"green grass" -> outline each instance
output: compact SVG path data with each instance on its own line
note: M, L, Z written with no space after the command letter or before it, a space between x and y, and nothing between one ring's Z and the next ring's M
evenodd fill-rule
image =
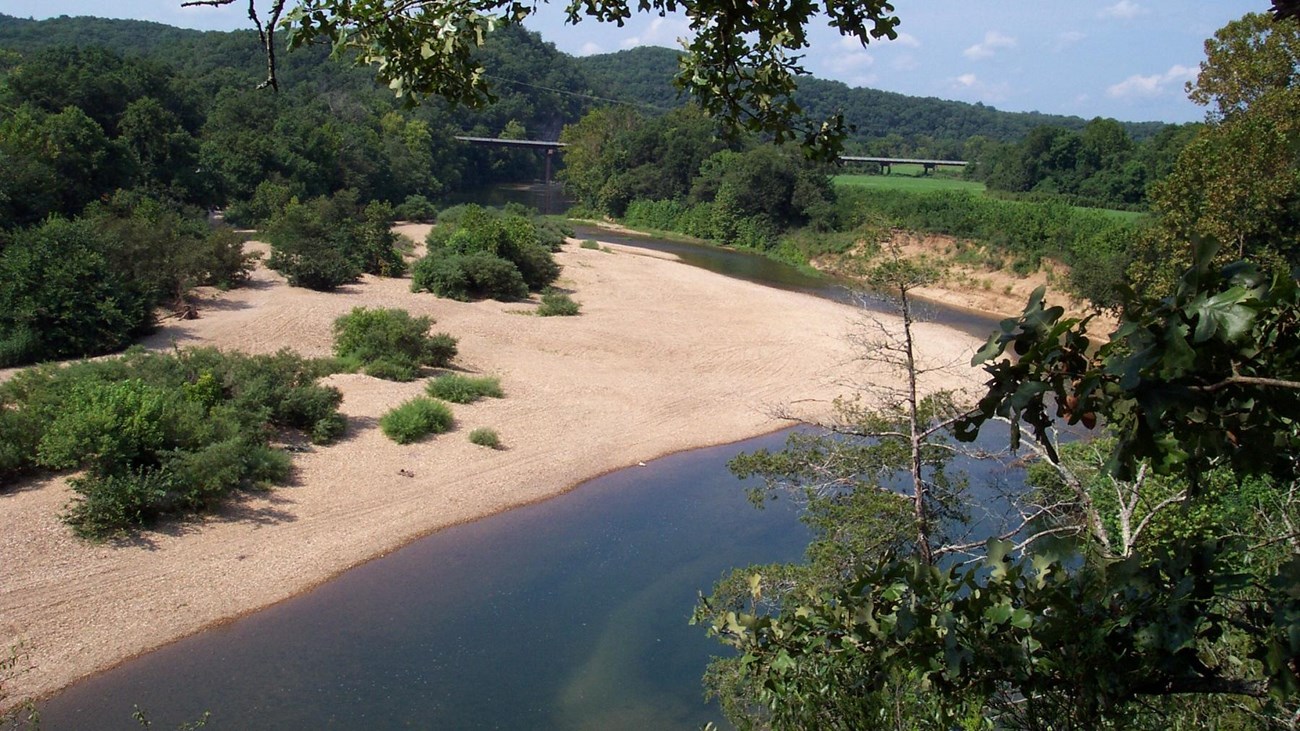
M920 166L895 165L892 173L887 175L847 174L834 176L833 181L835 185L851 186L895 190L925 192L939 190L960 190L980 193L985 190L985 184L942 175L919 176Z
M426 390L429 396L458 404L468 404L485 397L500 398L504 395L497 377L470 377L453 374L448 374L429 381Z
M499 449L501 445L499 435L495 430L485 427L480 427L471 431L468 438L471 443L493 449Z
M1074 208L1081 210L1094 211L1102 214L1114 219L1130 222L1132 222L1150 214L1146 212L1095 208L1087 208L1075 206Z
M921 165L895 165L890 175L844 174L832 177L834 185L896 191L921 192L956 190L983 194L986 190L984 183L964 180L954 176L950 173L943 173L920 176ZM1113 218L1131 222L1147 214L1143 212L1095 208L1080 206L1070 206L1078 210L1099 212Z
M387 412L380 420L381 431L398 444L408 444L419 440L431 434L443 433L451 429L453 418L450 408L446 404L427 397L416 397Z
M565 293L549 292L542 295L540 304L536 311L538 316L546 317L557 316L575 316L579 314L580 305Z

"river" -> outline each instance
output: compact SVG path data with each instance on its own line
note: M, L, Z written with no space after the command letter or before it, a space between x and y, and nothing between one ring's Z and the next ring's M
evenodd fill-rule
M558 498L439 532L348 572L307 594L170 645L75 684L41 706L44 729L133 729L132 708L139 705L160 729L213 712L208 728L691 729L722 718L719 709L703 700L699 678L709 658L723 648L686 623L697 596L733 566L798 559L809 535L791 507L782 501L755 511L725 464L737 452L781 446L785 432L731 445L687 452L597 478ZM755 255L650 238L579 230L578 235L671 251L691 264L764 283L842 300L845 288ZM992 465L970 465L977 502L996 512L997 497L986 485L1017 479ZM967 331L988 332L990 321L943 311L938 319Z

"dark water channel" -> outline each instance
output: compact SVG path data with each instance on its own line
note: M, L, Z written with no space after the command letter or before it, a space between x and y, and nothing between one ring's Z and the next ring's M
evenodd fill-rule
M676 455L591 480L565 496L439 532L345 574L313 591L227 625L193 636L76 684L42 705L43 729L135 729L132 706L144 708L159 729L212 712L209 728L339 729L691 729L722 718L718 709L702 700L699 677L710 656L722 648L686 622L697 595L733 566L798 559L809 537L788 502L754 510L724 465L736 452L781 446L786 433ZM599 232L602 239L673 252L691 264L775 286L843 299L844 288L761 257L729 250ZM982 485L1007 478L994 466L971 465L974 501L997 513L997 498ZM941 310L938 320L983 335L990 321Z

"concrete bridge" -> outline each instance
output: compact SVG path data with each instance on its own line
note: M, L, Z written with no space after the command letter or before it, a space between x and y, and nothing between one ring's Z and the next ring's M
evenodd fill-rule
M456 140L473 144L539 150L544 150L546 155L546 165L545 182L549 184L551 177L552 158L557 150L561 150L568 144L556 141L541 141L464 136L455 136ZM840 156L839 161L847 163L874 163L880 165L886 175L894 164L904 164L920 165L927 174L941 166L964 167L968 165L968 161L952 160L897 158L857 156Z
M544 182L549 186L552 176L552 161L556 151L565 147L566 143L555 141L542 141L462 136L455 136L456 140L472 144L502 147L541 150L545 151L545 169Z
M906 164L921 165L926 174L941 166L965 167L969 164L967 161L953 160L921 159L853 156L840 156L841 162L854 162L875 163L881 166L882 170L885 174L889 174L892 164Z

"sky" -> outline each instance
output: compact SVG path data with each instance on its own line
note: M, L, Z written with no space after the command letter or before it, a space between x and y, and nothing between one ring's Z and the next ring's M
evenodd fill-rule
M1108 117L1129 121L1187 122L1203 119L1204 111L1186 99L1184 83L1194 78L1204 54L1203 43L1218 28L1248 12L1264 12L1269 0L1101 0L1097 2L1050 0L929 0L919 3L894 0L901 22L897 41L872 43L866 48L819 23L811 29L804 65L818 77L900 93L982 103L1005 110ZM0 12L14 16L41 18L63 15L92 15L149 20L208 31L250 27L242 0L227 8L180 8L180 0L0 0ZM565 25L560 4L553 4L525 23L563 51L576 55L611 52L639 45L678 46L677 40L689 35L687 20L680 16L637 15L622 28L586 21L574 26Z

